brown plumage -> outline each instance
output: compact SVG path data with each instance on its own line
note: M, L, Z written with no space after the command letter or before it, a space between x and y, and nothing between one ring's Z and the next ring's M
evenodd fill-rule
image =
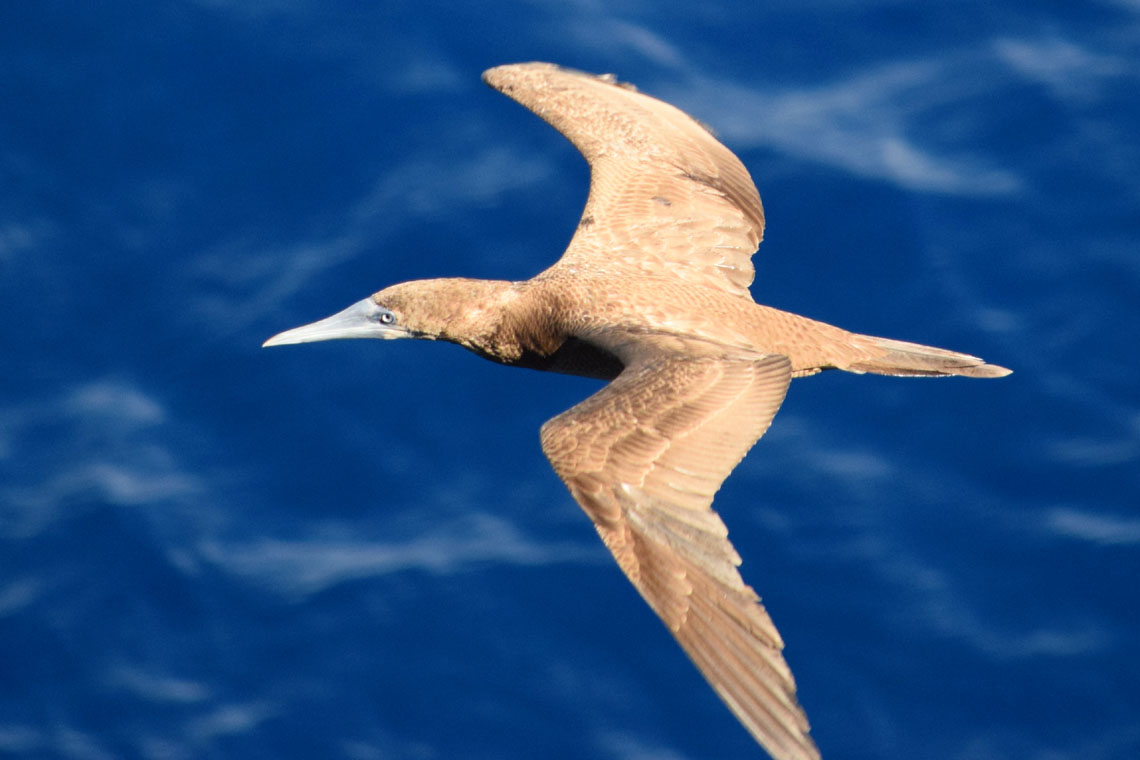
M738 574L739 558L711 501L725 478L770 425L792 378L830 369L900 375L1001 377L1010 371L965 354L859 334L754 303L748 289L754 275L750 259L763 235L764 215L759 195L745 167L707 129L679 110L606 76L597 77L542 62L497 67L486 72L483 81L529 108L561 132L583 153L592 168L589 198L572 242L556 264L527 282L446 279L409 282L389 287L325 320L274 336L266 345L358 337L410 337L451 341L499 363L611 380L606 387L541 427L542 449L623 570L717 692L757 741L777 760L819 758L782 652L783 642L755 592Z

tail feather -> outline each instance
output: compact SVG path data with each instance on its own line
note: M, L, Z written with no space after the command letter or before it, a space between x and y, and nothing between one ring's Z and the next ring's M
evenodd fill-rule
M857 335L857 344L864 354L844 368L849 371L902 376L959 376L985 378L1003 377L1010 374L1011 370L997 365L989 364L975 356L903 341L862 335Z

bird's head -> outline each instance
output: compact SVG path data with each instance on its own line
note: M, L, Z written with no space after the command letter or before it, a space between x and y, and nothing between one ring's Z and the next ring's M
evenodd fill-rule
M507 282L449 278L406 282L388 287L324 319L279 333L265 341L264 347L289 344L341 339L366 338L392 339L403 338L440 339L466 343L468 337L485 328L485 315L494 315L511 289Z

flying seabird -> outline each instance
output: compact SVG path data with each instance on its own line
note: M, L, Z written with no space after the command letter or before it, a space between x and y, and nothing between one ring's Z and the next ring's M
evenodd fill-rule
M394 284L326 319L277 334L265 346L348 338L417 338L453 342L497 363L608 380L603 389L541 426L541 444L545 454L622 569L736 717L776 760L819 759L789 668L782 655L783 641L756 593L737 572L741 561L711 503L722 482L768 428L793 379L832 369L890 375L1000 377L1011 371L967 354L860 334L755 303L748 289L755 274L750 260L763 236L765 220L759 194L746 168L706 127L675 107L640 92L610 75L596 76L542 62L492 67L482 80L540 116L575 145L591 166L590 193L576 232L559 261L530 280L518 282L448 278Z

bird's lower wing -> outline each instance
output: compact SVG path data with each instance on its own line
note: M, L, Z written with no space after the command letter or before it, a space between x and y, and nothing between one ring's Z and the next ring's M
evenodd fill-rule
M753 589L744 583L737 569L741 560L728 539L727 528L710 506L717 489L754 443L764 434L783 399L790 381L790 362L783 356L706 357L660 358L631 365L606 388L542 426L542 445L556 472L588 515L623 570L725 702L761 745L777 760L811 760L820 756L808 733L807 718L795 699L795 683L781 653L783 642Z

